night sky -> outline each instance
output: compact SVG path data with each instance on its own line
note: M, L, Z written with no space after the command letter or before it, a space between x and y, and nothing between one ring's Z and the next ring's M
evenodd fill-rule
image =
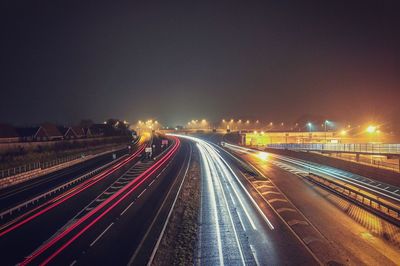
M62 123L74 123L85 117L98 121L111 117L129 120L155 118L166 124L183 123L193 118L221 119L234 117L292 121L304 114L319 114L339 120L354 120L393 115L400 110L400 1L244 1L240 2L192 1L173 2L131 1L122 2L112 1L23 1L13 0L0 3L1 39L0 47L1 87L0 121L18 124L37 123L47 121Z

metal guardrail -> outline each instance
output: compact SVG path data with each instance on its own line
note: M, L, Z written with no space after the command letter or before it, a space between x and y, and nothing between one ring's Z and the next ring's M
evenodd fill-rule
M0 220L4 219L4 218L12 215L16 212L18 212L26 208L30 205L32 205L40 201L41 200L46 198L61 191L70 186L76 183L84 180L95 175L104 169L117 162L128 156L128 154L125 154L117 159L110 162L104 165L74 179L53 189L35 197L10 209L4 211L0 213Z
M303 177L312 182L349 200L371 211L381 217L399 226L400 226L400 208L392 205L381 202L378 197L376 198L366 195L361 191L350 188L347 186L320 176L313 174L306 175L302 175Z
M353 153L373 154L392 155L400 155L400 144L375 144L371 143L351 144L339 144L329 143L325 144L311 143L307 143L305 144L268 144L266 148L282 149L299 150L322 151L342 152Z

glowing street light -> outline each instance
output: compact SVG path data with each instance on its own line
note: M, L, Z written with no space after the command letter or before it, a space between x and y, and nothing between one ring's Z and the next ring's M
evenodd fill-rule
M309 131L310 133L312 129L312 125L313 126L311 122L308 122L307 125L308 129L309 127Z
M371 134L376 132L377 131L377 127L373 125L369 125L366 129L366 132Z

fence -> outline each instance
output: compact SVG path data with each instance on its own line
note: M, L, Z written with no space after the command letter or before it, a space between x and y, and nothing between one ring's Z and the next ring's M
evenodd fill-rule
M323 144L316 144L311 143L307 144L268 144L267 147L269 148L282 149L299 150L322 151L342 152L351 153L376 154L391 155L400 155L400 144L374 144L370 143L354 144L335 144L331 143Z
M57 165L67 162L75 160L82 157L82 155L78 154L80 155L74 155L58 158L54 160L42 162L36 162L23 165L16 167L3 170L0 171L0 178L3 178L31 171L37 169L44 169Z
M40 162L35 162L8 169L0 170L0 179L8 177L27 172L37 169L46 169L51 167L78 159L88 155L93 155L102 153L102 151L110 149L108 146L106 149L101 149L94 151L86 152L67 156L58 158L50 161Z

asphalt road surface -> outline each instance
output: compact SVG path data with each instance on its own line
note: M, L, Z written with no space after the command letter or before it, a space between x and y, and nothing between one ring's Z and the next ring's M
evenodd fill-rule
M251 197L242 183L234 166L228 163L223 153L215 146L198 138L188 137L196 143L201 159L202 179L201 214L197 261L198 265L318 265L319 263L304 245L291 233L289 229L274 213L268 206Z

